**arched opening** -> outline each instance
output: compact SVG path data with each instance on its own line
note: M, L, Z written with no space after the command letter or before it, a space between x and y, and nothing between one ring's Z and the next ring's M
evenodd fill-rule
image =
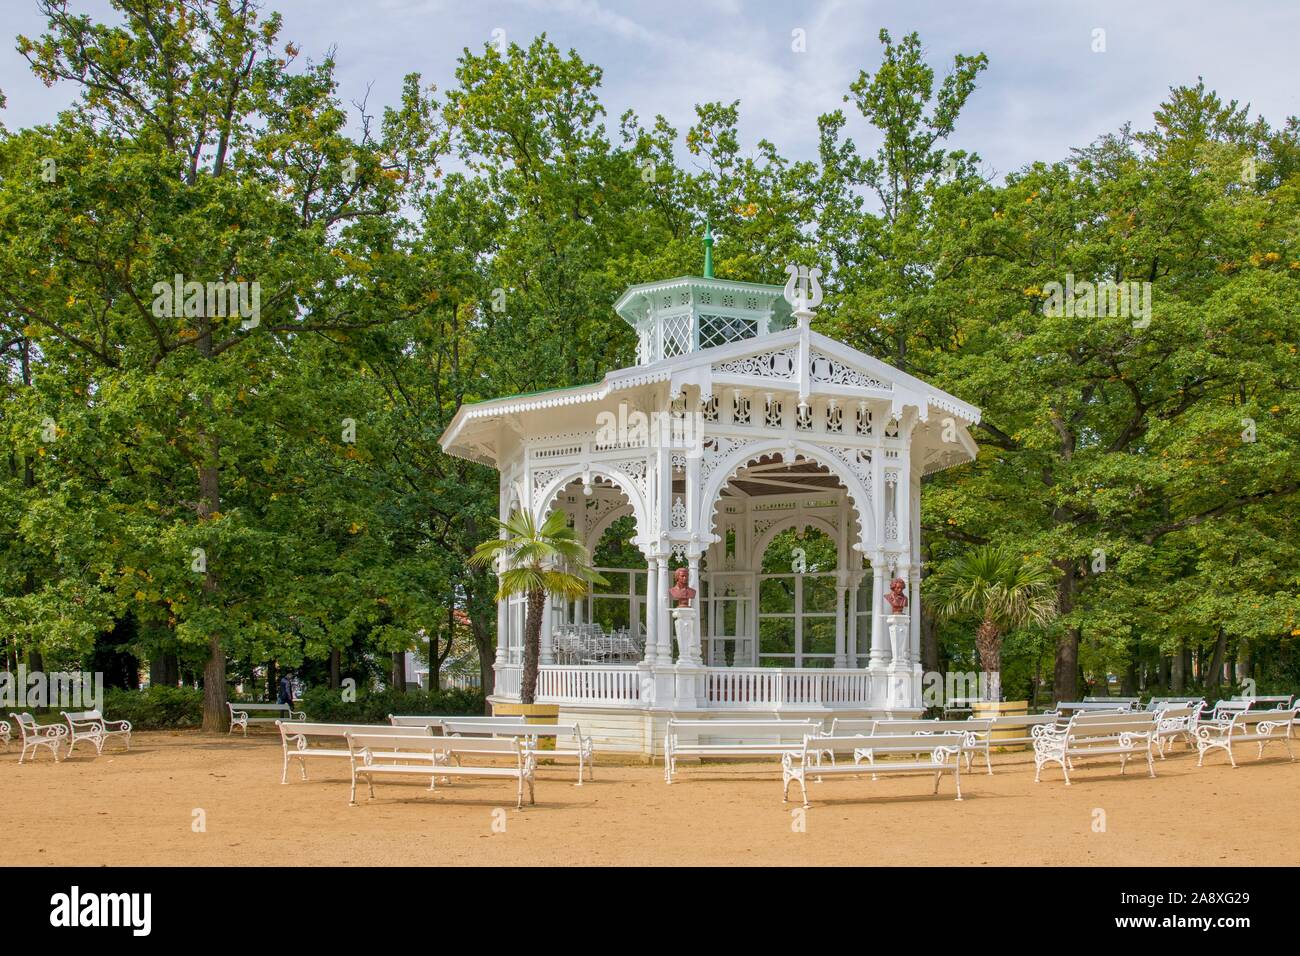
M860 548L859 505L837 473L824 464L795 453L763 453L737 468L717 489L716 507L712 510L714 532L720 540L710 547L701 564L706 663L725 667L852 668L864 665L869 653L870 611L858 611L871 600Z
M591 473L586 484L580 476L559 484L546 503L544 515L557 507L565 513L569 523L589 550L593 565L607 581L593 586L584 597L572 601L553 596L548 600L542 632L542 662L573 665L639 662L644 652L646 609L646 560L634 541L638 534L636 506L626 491L609 476ZM507 661L519 663L526 607L523 597L510 599Z

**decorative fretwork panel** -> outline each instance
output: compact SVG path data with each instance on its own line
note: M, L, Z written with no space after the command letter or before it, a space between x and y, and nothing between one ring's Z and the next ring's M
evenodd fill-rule
M733 393L732 412L732 422L735 424L747 425L751 423L751 405L749 397L738 393Z
M769 395L766 399L764 417L764 423L769 427L781 427L783 420L783 405L782 401L774 396Z
M797 361L797 354L795 348L787 348L744 357L714 365L712 370L714 374L727 375L744 375L762 378L790 379L794 377Z
M802 430L811 430L813 425L813 415L812 408L806 403L801 403L796 410L796 415L795 424L797 429Z
M857 409L855 419L855 430L858 435L869 436L872 434L873 424L873 419L871 409L864 403L860 403Z
M826 429L829 433L836 434L842 433L843 427L843 409L832 401L828 406L825 417Z
M704 421L708 423L716 423L718 420L718 414L719 404L717 396L711 396L701 403L701 411Z
M880 379L814 350L810 357L810 376L813 382L874 389L887 391L892 390L892 383Z
M722 461L738 450L752 444L750 440L735 439L723 436L719 436L708 439L704 444L701 462L701 480L706 482Z

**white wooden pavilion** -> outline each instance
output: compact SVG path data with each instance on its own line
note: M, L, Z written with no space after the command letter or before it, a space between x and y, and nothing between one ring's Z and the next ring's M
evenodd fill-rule
M577 720L604 748L653 753L660 748L664 723L672 716L850 717L883 708L905 715L921 711L919 583L920 485L923 476L972 460L978 450L969 432L980 410L902 371L810 329L821 294L817 270L791 268L785 287L714 278L706 255L705 277L679 277L630 287L614 308L638 333L637 361L596 383L462 406L440 440L446 452L494 467L500 474L500 514L527 507L539 521L555 507L565 511L594 554L610 527L635 530L629 540L643 558L638 567L601 568L609 583L577 602L551 601L543 624L538 703L559 703L563 720ZM494 701L519 701L524 610L523 599L499 603ZM822 534L835 545L835 567L791 565L764 569L763 556L778 534ZM668 595L673 569L684 566L697 593L694 611L673 612ZM895 615L883 598L893 578L904 579L909 607Z

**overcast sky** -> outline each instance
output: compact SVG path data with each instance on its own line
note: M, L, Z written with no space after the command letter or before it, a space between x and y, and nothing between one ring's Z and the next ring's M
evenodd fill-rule
M415 70L444 89L452 83L455 61L465 46L478 49L498 30L522 45L544 30L561 49L572 48L604 70L603 98L611 131L622 111L630 106L647 122L660 112L684 133L697 102L740 99L742 142L748 147L765 137L794 159L815 155L817 115L840 106L850 81L879 64L878 30L885 26L897 37L917 29L936 73L944 76L955 53L987 53L990 62L950 144L981 153L987 171L999 176L1032 160L1054 160L1128 120L1143 128L1170 85L1194 84L1199 74L1224 97L1243 100L1275 126L1300 110L1297 41L1300 37L1300 4L1293 0L1260 0L1235 5L1225 0L1082 0L891 0L887 2L749 2L745 0L664 0L633 3L610 0L267 0L284 18L283 39L292 39L311 57L335 46L343 101L360 98L371 83L370 112L396 101L402 75ZM72 95L66 87L47 89L33 77L12 43L18 32L34 37L45 28L32 0L0 0L7 43L0 49L0 84L9 102L0 119L10 130L50 120ZM107 0L74 0L73 9L111 17ZM859 119L849 130L863 147L875 143ZM795 29L803 31L806 52L793 51ZM1099 30L1104 31L1104 52L1094 52Z

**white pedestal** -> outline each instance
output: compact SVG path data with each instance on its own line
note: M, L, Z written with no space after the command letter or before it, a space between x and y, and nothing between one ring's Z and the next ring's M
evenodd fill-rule
M885 621L891 649L890 672L905 668L910 669L910 614L893 614L886 616Z
M697 610L692 607L674 607L672 613L678 649L678 664L699 665L703 664L697 621Z

